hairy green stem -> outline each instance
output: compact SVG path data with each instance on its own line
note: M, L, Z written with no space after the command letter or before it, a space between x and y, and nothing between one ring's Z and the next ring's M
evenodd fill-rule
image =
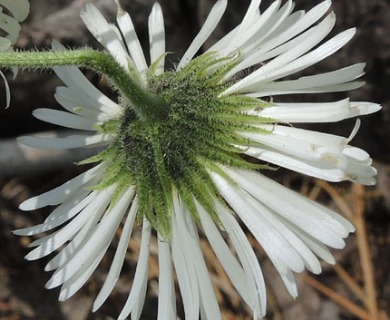
M131 103L132 107L141 119L148 121L163 121L167 112L167 105L160 97L146 90L136 77L126 72L109 53L90 49L81 49L79 50L56 51L38 52L4 52L0 53L0 68L8 68L15 67L44 69L59 66L75 66L90 69L104 75L109 78L115 88L119 90L122 96L127 98Z

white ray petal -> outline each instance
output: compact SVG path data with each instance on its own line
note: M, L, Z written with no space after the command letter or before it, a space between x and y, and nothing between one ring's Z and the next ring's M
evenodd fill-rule
M295 88L294 89L295 85L299 86L299 80L293 80L290 82L291 86L287 85L287 81L278 81L267 83L263 86L262 83L256 90L245 93L243 95L257 98L281 95L302 94L324 93L335 92L342 92L354 90L359 88L365 85L365 81L354 81L345 83L335 84L320 86L315 86L299 88ZM313 80L321 78L317 74Z
M188 263L194 267L196 277L197 285L199 292L201 317L207 319L214 319L216 320L221 319L221 315L215 293L211 282L200 246L200 240L193 220L188 210L184 207L184 203L182 203L183 209L180 214L175 215L178 227L183 243L184 254Z
M53 68L57 75L68 87L56 87L56 95L63 97L68 97L69 101L74 101L74 107L81 107L90 109L97 112L102 113L113 118L120 116L124 112L121 106L111 100L90 83L88 79L83 75L79 69L70 67ZM72 110L69 111L76 113ZM78 81L75 81L76 77Z
M220 220L229 236L246 273L251 277L252 281L249 282L250 288L250 293L253 298L253 304L249 306L252 308L254 313L253 318L257 319L265 315L266 311L266 291L265 284L261 269L257 258L253 250L253 249L241 227L233 216L231 212L227 210L225 206L216 202L217 213Z
M102 259L104 255L108 248L109 244L107 244L105 248L104 246L101 251L97 254L94 260L87 266L79 269L70 279L63 283L60 290L59 301L65 301L76 293L86 282L95 270Z
M89 221L87 220L99 219L104 212L109 202L111 196L112 188L111 189L111 193L109 189L107 192L99 192L94 203L91 204L86 207L73 219L65 226L54 233L36 240L29 245L32 246L39 246L31 251L25 258L28 260L35 260L43 257L53 252L69 240L73 238L76 233Z
M342 47L348 42L349 42L356 32L356 28L352 28L345 31L337 35L320 46L314 50L302 56L281 68L273 72L268 75L268 80L272 80L284 77L291 74L298 72L324 59L337 51Z
M318 209L323 211L334 219L343 226L345 230L347 230L348 233L352 233L355 232L355 229L352 223L350 222L345 218L339 214L328 208L319 204L319 203L310 200L311 204ZM307 200L308 199L301 195L300 195L302 198Z
M164 21L161 6L156 2L153 7L148 21L149 31L150 53L151 60L151 64L155 62L160 58L161 58L158 63L156 70L156 75L162 74L164 71L164 67L165 57L161 57L165 54L165 36Z
M261 51L262 55L258 58L259 60L252 61L252 65L256 63L262 62L272 58L275 58L268 63L264 70L266 71L275 70L282 66L286 65L297 58L308 52L325 38L332 30L336 21L335 14L332 12L324 18L318 25L312 27L296 37L281 45L268 51L263 50ZM305 45L301 45L304 41Z
M94 232L101 216L97 215L93 215L84 225L64 248L61 249L56 256L51 259L45 266L45 271L51 271L59 268L72 259L76 253L80 250Z
M139 319L140 315L139 303L143 304L145 297L147 281L148 274L149 268L148 266L150 250L151 232L152 227L148 221L145 218L143 222L142 232L142 236L139 256L135 274L134 279L130 293L126 302L119 316L118 315L118 320L122 320L126 318L132 312L132 319Z
M4 82L5 89L6 105L5 107L6 109L9 108L11 100L11 95L9 85L7 80L3 72L1 71L0 70L0 75ZM1 49L1 45L0 47Z
M94 312L101 307L101 306L106 300L112 291L119 277L123 264L132 232L133 227L137 211L138 211L138 202L136 197L132 202L131 207L126 219L116 251L115 255L111 264L111 266L105 281L101 289L94 302L92 311Z
M260 127L270 132L268 133L242 133L243 136L259 144L248 148L243 147L244 153L262 160L313 176L326 179L330 181L339 181L348 180L370 185L375 182L376 170L371 166L372 162L368 154L348 145L348 139L340 136L279 125L263 125ZM353 157L357 154L357 158Z
M222 56L223 55L222 53L223 49L227 48L228 44L232 41L235 36L236 33L238 32L239 26L238 26L236 27L225 35L209 48L208 48L206 52L220 52Z
M176 318L176 302L174 286L173 274L172 263L171 259L170 254L169 244L159 240L159 264L160 268L159 281L159 292L158 317L159 320L166 320L164 319L175 320Z
M242 60L246 60L248 53L262 43L263 39L267 37L268 34L272 32L272 30L278 26L278 11L280 7L281 0L277 0L272 3L269 7L254 20L249 28L241 35L239 39L240 43L240 52L241 50L246 57ZM291 1L288 2L291 3Z
M240 39L241 35L245 33L248 28L253 22L255 18L258 18L260 12L259 8L261 0L252 0L241 23L238 28L237 32L236 32L234 37L232 40L225 49L224 52L229 52L236 49L237 46L239 46Z
M259 96L268 95L269 92L282 94L291 93L309 92L334 88L337 92L342 90L336 86L345 85L352 88L357 85L363 83L360 81L351 82L364 74L365 63L360 63L333 71L299 78L294 80L277 81L268 83L261 83L257 86L249 87L247 88L248 92L253 91L252 96Z
M266 42L273 38L280 33L287 29L292 25L304 15L304 12L298 11L292 14L295 5L292 0L288 0L281 8L280 6L282 1L276 1L272 4L262 13L260 18L266 20L260 24L257 20L253 27L257 29L257 31L252 38L254 43L248 42L248 52L254 52L261 44Z
M342 239L348 235L349 230L345 228L343 224L329 214L327 209L315 204L316 203L260 174L256 174L242 170L232 170L228 168L223 168L229 175L235 181L263 203L274 210L278 214L299 227L310 235L327 245L336 248L341 248L345 245Z
M82 147L93 146L103 146L109 144L114 138L109 134L96 134L94 135L71 135L67 137L63 138L48 138L33 136L22 136L17 139L19 143L35 148L48 149L69 149Z
M248 276L232 253L230 249L221 236L220 232L211 219L208 213L199 205L197 205L199 216L201 220L202 226L212 248L232 283L243 298L246 303L250 306L254 306L254 298L251 293Z
M260 212L263 218L286 240L288 244L301 258L306 268L312 272L317 274L321 272L321 267L319 261L306 245L284 224L283 220L279 219L277 212L271 211L266 208L262 203L258 201L254 201L254 198L250 197L246 197L251 204L259 209L258 212Z
M181 59L177 68L178 70L180 69L190 62L196 53L198 51L214 30L222 17L226 9L227 4L227 0L218 0L213 7L208 16L201 29Z
M84 23L88 29L94 36L111 54L123 68L127 71L129 71L129 63L132 64L133 63L128 55L124 44L121 37L118 29L113 25L109 24L97 8L93 4L87 3L85 10L81 12L80 16Z
M24 236L29 236L45 232L51 230L64 223L72 218L78 213L96 197L97 193L89 190L81 193L82 194L77 193L65 202L55 209L45 221L44 223L36 225L35 226L22 229L14 230L13 233L17 235Z
M258 127L270 133L244 133L242 135L254 142L258 142L260 146L267 146L277 150L279 149L284 153L293 155L310 160L320 160L324 153L340 153L347 144L346 138L340 136L304 129L300 129L282 125L262 125Z
M97 126L101 123L82 117L66 112L44 108L40 108L33 111L33 115L38 119L43 121L61 126L69 128L82 130L95 131Z
M289 269L287 273L288 274L281 274L281 277L290 295L294 298L296 298L298 295L298 291L297 287L293 274Z
M102 163L75 177L58 187L42 194L29 199L20 204L19 208L25 211L29 211L41 208L46 206L53 205L57 205L65 201L68 197L76 192L90 181L96 178L101 176L106 164Z
M269 6L265 12L260 15L259 19L257 19L251 28L252 32L248 32L242 36L241 41L243 42L240 48L240 54L242 57L242 61L229 72L225 75L225 79L231 78L235 74L255 64L256 64L257 59L264 61L261 57L268 51L261 49L266 42L266 39L281 25L288 23L292 19L288 19L291 12L294 6L292 1L290 0L278 11L281 1L276 1Z
M173 267L170 247L170 243L165 241L161 240L159 235L158 242L158 248L159 270L159 284L158 307L158 320L176 320L176 299L174 282L173 273Z
M21 29L20 25L17 20L16 20L12 17L3 13L1 6L0 9L0 29L8 34L4 37L7 39L12 43L10 44L15 44L17 40Z
M117 22L124 39L127 45L128 50L132 59L133 59L135 66L140 74L145 74L148 68L144 54L138 37L136 32L131 18L129 14L122 9L118 0L116 0L117 5L118 9L117 18Z
M57 102L65 109L70 112L89 119L98 122L106 122L114 118L119 116L119 113L115 116L110 113L109 115L104 111L105 107L101 104L95 104L91 107L80 99L79 99L77 94L75 94L69 88L65 87L57 87L56 92L54 96Z
M259 48L255 50L251 48L252 54L245 59L239 68L238 66L229 74L233 74L247 67L251 66L264 60L268 52L276 48L275 54L269 55L268 59L281 53L281 49L286 48L282 44L289 41L291 43L297 42L293 38L311 26L327 12L331 4L331 1L324 1L312 9L307 13L302 15L301 12L297 12L288 17L285 21L287 23L282 23L277 30L273 33L262 43L251 45Z
M193 265L188 261L188 257L186 255L184 241L187 235L183 238L175 215L180 215L184 214L184 209L175 195L173 201L174 214L172 216L172 234L171 238L172 256L180 290L183 302L185 315L185 319L192 320L199 320L199 315L200 299L196 273Z
M246 113L266 118L275 119L278 121L292 123L314 123L335 122L350 118L373 113L378 111L382 107L379 105L374 103L364 102L350 102L348 98L346 99L334 102L318 103L276 103L275 106L268 107L260 110L252 110Z
M303 230L298 227L294 224L289 221L288 221L282 217L279 218L283 219L285 224L299 237L300 237L305 244L320 258L326 262L333 265L335 264L335 260L332 254L328 248L321 242L313 237L309 235Z
M56 270L56 271L46 285L47 288L53 288L60 285L72 277L75 273L79 271L81 267L86 268L89 264L93 262L102 249L107 247L108 243L110 243L120 222L128 207L131 201L133 192L134 192L133 188L128 188L123 194L109 212L103 216L100 222L97 226L93 234L89 237L87 242L83 246L67 263ZM100 191L105 191L105 196L110 199L116 186L112 185L106 189Z
M280 26L273 35L271 34L267 40L267 42L263 44L262 50L266 50L266 52L283 44L287 42L295 37L316 23L320 18L324 16L329 9L331 5L331 1L324 1L319 4L303 15L301 15L301 12L295 13L294 17L288 24ZM296 18L301 17L298 19Z
M224 94L230 94L238 92L247 92L252 86L257 86L261 83L268 82L299 71L304 67L294 67L305 60L308 66L317 62L320 61L326 57L324 49L320 51L324 53L323 57L315 61L308 59L302 59L302 57L319 57L312 52L317 52L318 48L308 53L306 53L310 50L325 38L333 28L335 22L335 18L334 14L330 14L318 25L308 30L303 34L272 51L265 51L266 49L262 47L262 54L256 51L255 60L248 59L246 64L251 65L256 64L273 57L276 57L268 62L246 77L236 83L225 91ZM320 47L322 48L333 48L334 43L330 40Z
M110 99L94 86L78 68L74 66L66 66L64 67L54 67L53 69L58 77L64 82L68 89L65 94L77 99L78 103L75 105L79 107L81 103L85 107L100 111L112 117L118 116L122 114L122 108L116 103ZM58 41L52 41L52 50L59 51L65 50L65 47L61 45ZM57 93L59 93L57 87Z
M12 15L16 20L20 22L25 20L27 17L29 13L30 5L28 0L0 0L0 4L9 10Z
M2 37L0 37L0 51L7 51L11 49L12 47L12 43L9 39ZM3 74L3 79L5 80L4 76Z
M336 168L332 165L328 163L308 160L304 159L299 159L295 157L284 154L276 151L270 150L263 148L250 148L245 150L245 154L250 156L282 167L314 177L325 180L333 182L339 182L344 180L348 180L348 178L343 170Z
M275 229L271 224L262 217L262 212L251 204L250 197L245 197L242 191L238 187L234 188L231 184L215 173L212 173L211 175L220 193L227 202L239 216L263 248L278 270L282 273L286 272L287 267L297 272L300 272L304 270L303 261L297 253Z

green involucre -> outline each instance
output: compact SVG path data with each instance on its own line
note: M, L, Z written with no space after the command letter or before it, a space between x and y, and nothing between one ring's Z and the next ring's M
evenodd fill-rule
M166 110L157 117L147 118L139 116L130 103L131 97L122 97L124 111L123 116L102 127L101 131L116 135L116 142L107 150L90 161L104 160L110 163L100 187L119 181L124 188L123 181L127 179L128 183L135 185L139 201L139 219L146 217L157 231L164 237L170 237L170 219L173 208L172 198L173 190L177 190L196 221L199 221L195 201L201 204L209 213L214 220L218 223L214 208L214 201L220 197L208 171L213 170L220 164L233 167L256 169L264 167L247 162L242 156L242 146L249 147L251 143L236 132L259 131L254 124L274 121L248 115L242 111L259 107L267 107L266 103L256 99L239 96L220 96L229 85L223 82L223 78L237 62L234 58L218 59L214 53L202 55L180 70L167 72L159 76L148 73L147 90L163 101Z

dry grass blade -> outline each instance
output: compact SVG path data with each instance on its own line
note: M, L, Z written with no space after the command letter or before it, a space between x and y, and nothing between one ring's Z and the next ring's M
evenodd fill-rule
M336 270L341 278L354 293L361 299L368 311L369 317L370 320L379 320L379 312L377 304L377 299L371 255L368 243L366 227L364 215L365 209L365 200L366 196L364 187L361 185L354 185L353 190L353 198L351 202L354 204L353 210L343 196L334 188L328 183L324 181L318 181L317 185L321 186L332 198L335 203L346 217L353 220L356 230L356 236L358 247L361 267L363 272L364 284L364 290L362 293L359 286L345 270L336 266Z
M282 313L278 304L277 298L276 298L275 294L271 288L270 287L267 291L267 299L270 310L272 310L273 316L273 320L283 320Z
M334 269L342 280L348 287L356 296L358 298L363 302L366 298L366 295L364 291L361 287L341 265L337 264L334 267Z
M362 308L356 305L346 298L342 296L328 287L316 280L312 277L308 275L303 275L304 281L331 299L347 311L354 315L360 319L367 320L371 320L368 313Z
M354 223L356 228L356 232L358 245L360 256L360 260L363 273L366 294L367 296L364 302L366 306L369 311L371 320L379 320L379 313L377 305L377 301L375 285L373 268L370 250L369 248L367 236L366 227L364 216L365 206L364 195L365 197L363 186L359 185L354 185L354 194L356 195L354 203L355 203L355 208Z

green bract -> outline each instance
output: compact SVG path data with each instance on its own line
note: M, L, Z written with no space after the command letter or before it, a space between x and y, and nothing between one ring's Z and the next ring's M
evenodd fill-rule
M227 72L237 63L235 58L219 58L213 52L199 56L179 71L170 71L157 76L152 72L148 72L147 89L153 96L161 98L166 112L159 112L159 117L147 118L136 113L131 103L133 97L122 97L124 112L120 118L102 126L101 131L115 135L117 141L98 156L91 158L85 162L106 160L109 164L100 188L115 183L119 183L118 193L130 184L135 184L140 203L139 220L145 215L156 230L166 237L170 235L170 219L172 207L172 192L175 187L183 197L194 218L198 221L195 200L204 206L216 221L213 203L218 194L208 172L209 169L218 170L217 165L222 164L234 167L257 169L264 166L249 163L242 156L242 146L249 146L249 141L238 134L238 132L260 130L252 125L272 121L242 113L243 110L264 107L268 104L257 99L240 96L221 96L229 84L222 81Z

